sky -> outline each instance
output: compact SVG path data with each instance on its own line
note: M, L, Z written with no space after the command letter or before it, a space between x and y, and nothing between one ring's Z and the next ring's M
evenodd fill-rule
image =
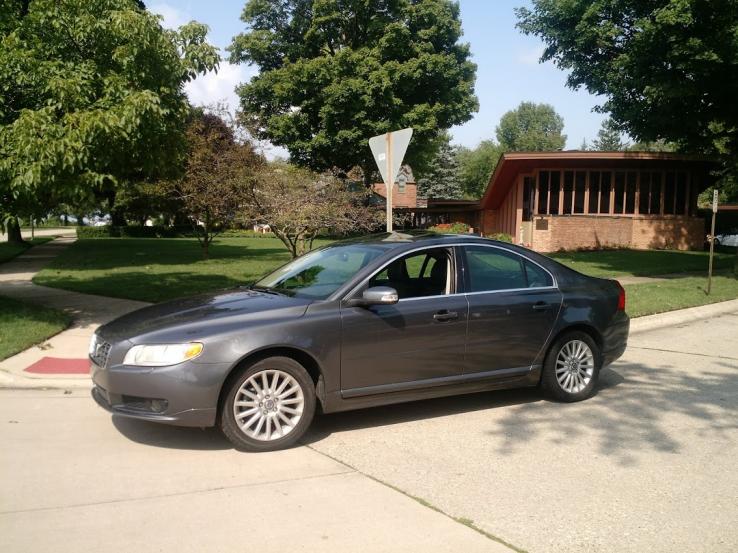
M584 90L574 91L565 86L566 73L558 69L550 62L541 65L538 60L543 50L543 43L538 38L525 36L516 29L514 7L530 5L527 0L460 0L463 41L470 43L473 60L477 65L476 93L481 107L469 122L451 129L454 143L474 148L481 140L495 138L495 129L502 115L524 101L544 102L551 104L564 120L568 149L578 149L584 139L590 142L595 138L603 116L591 110L602 101ZM150 10L161 15L165 26L176 27L193 19L209 25L209 41L220 48L223 56L233 36L244 31L245 25L239 18L246 0L150 0L145 3ZM234 89L237 84L247 81L257 73L256 68L243 65L233 65L224 61L217 72L202 76L187 85L189 99L197 105L224 101L234 109L238 102ZM284 155L283 150L274 148L269 155Z

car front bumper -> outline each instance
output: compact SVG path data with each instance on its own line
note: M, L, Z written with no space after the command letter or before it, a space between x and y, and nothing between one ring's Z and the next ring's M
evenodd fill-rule
M219 394L230 367L218 364L200 364L192 362L186 362L175 366L151 369L121 365L103 368L92 362L90 371L93 382L92 396L96 403L111 413L127 417L181 426L206 427L215 425Z

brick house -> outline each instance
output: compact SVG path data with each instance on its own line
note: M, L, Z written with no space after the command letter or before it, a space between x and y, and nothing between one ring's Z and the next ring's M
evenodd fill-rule
M507 153L502 156L479 204L479 226L484 234L504 232L514 237L514 241L544 252L568 249L613 247L694 249L702 247L705 236L704 219L697 214L697 195L715 181L710 173L717 165L705 158L667 153L565 151L561 152Z
M402 165L398 175L398 179L394 184L392 190L392 203L394 209L409 210L413 210L418 207L417 186L412 170L408 165ZM373 184L373 191L386 200L387 190L384 182Z

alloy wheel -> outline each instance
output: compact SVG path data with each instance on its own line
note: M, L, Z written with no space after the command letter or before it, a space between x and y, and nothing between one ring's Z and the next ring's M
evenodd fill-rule
M233 404L233 411L236 423L242 432L250 438L261 441L272 441L285 437L296 427L302 416L305 404L303 391L298 381L286 372L274 369L266 369L251 376L242 384L236 393Z
M571 340L563 345L559 352L556 361L556 379L563 390L569 393L575 394L584 390L593 378L595 365L594 356L591 349L584 341L578 340Z

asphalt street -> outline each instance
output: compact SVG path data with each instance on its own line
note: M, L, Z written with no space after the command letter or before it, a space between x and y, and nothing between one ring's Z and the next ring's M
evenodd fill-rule
M738 312L633 335L625 357L603 372L599 394L584 403L565 405L542 400L534 390L494 392L319 417L303 446L279 453L255 454L236 453L216 431L167 427L110 417L93 403L85 390L0 390L0 533L3 551L244 551L248 550L295 551L631 551L730 552L738 550L738 475Z

